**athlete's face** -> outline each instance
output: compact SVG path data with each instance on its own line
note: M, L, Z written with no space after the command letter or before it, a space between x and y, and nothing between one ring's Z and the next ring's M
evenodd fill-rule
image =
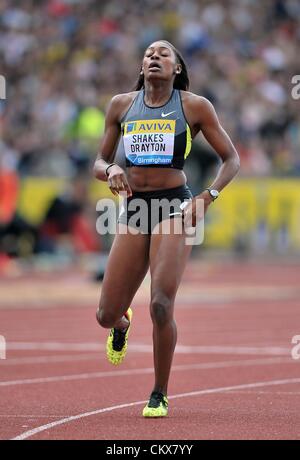
M143 61L142 70L146 79L160 79L169 80L176 76L181 70L181 66L178 62L175 54L171 47L169 47L166 43L157 41L153 43L147 48L145 52Z

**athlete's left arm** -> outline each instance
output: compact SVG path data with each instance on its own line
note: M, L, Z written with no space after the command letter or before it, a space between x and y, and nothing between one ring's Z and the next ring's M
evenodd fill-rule
M210 188L220 191L234 178L238 171L240 166L239 156L230 138L220 123L213 105L205 98L199 96L194 99L193 103L198 105L197 115L198 113L197 120L201 130L205 138L220 157L223 162L214 181L210 184Z
M219 122L217 115L213 106L206 98L190 94L185 103L185 111L194 133L201 131L206 139L222 160L223 162L214 181L210 184L210 188L220 191L232 180L239 170L240 164L239 156L228 135ZM192 200L191 205L186 207L184 212L187 225L190 223L195 227L197 219L201 217L197 215L197 210L196 203L198 198L204 199L204 214L213 200L209 192L204 190Z

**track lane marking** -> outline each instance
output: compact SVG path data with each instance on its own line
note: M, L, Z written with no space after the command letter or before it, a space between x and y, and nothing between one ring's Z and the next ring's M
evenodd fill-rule
M0 414L0 418L24 418L28 419L41 418L53 418L70 417L70 415L31 415L24 415L6 414Z
M204 354L208 353L223 354L234 354L275 355L285 355L290 353L290 348L286 347L272 346L260 346L262 347L252 346L225 345L199 346L176 344L176 353L183 354L197 353ZM31 350L66 351L97 351L99 352L105 349L105 344L100 344L96 342L70 343L58 342L7 342L7 350ZM131 342L130 345L130 350L143 353L153 353L153 348L152 344L137 343Z
M233 390L228 393L243 394L250 394L254 395L263 394L282 395L300 395L300 392L298 391L275 391L277 392L271 391L235 391Z
M113 411L114 410L126 408L145 404L149 400L142 400L129 403L112 406L72 416L37 427L31 430L26 431L15 437L11 440L24 440L46 430L48 430L60 425L91 416ZM183 393L169 396L168 399L172 400L173 399L188 397L192 397L210 394L226 392L232 390L252 388L257 388L266 386L285 385L285 384L300 383L300 378L294 378L292 379L286 379L261 382L256 382L247 384L243 384L225 387L214 388Z
M36 356L15 358L11 358L1 361L0 366L7 366L33 364L45 364L63 362L68 362L87 360L94 360L96 356L98 361L100 358L99 353L91 351L90 353L75 354L55 356L51 355L47 356ZM103 356L103 359L106 359L106 356Z
M77 380L85 380L95 378L103 378L121 376L126 376L148 374L152 374L154 371L152 366L148 368L131 369L121 370L103 371L91 373L74 374L57 376L35 378L6 381L0 381L0 387L6 387L18 385L38 384ZM266 358L264 359L244 360L240 361L236 360L230 361L213 362L181 365L175 365L172 367L172 371L179 371L203 369L213 369L230 367L258 365L275 364L280 364L284 363L291 364L296 364L292 359L276 358Z

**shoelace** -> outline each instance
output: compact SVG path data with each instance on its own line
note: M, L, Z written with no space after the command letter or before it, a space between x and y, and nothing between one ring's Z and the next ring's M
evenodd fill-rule
M163 394L159 392L152 392L148 405L148 407L155 408L159 407L160 403L162 403L165 407L166 405Z

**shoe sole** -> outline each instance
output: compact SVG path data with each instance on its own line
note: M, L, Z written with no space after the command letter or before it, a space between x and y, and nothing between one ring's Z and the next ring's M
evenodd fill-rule
M159 418L168 416L168 403L166 400L166 406L162 404L161 402L159 407L155 408L148 407L148 405L145 406L143 410L143 417L148 418Z
M113 348L112 341L113 343L113 338L110 331L107 341L106 346L106 353L108 361L112 364L117 366L117 365L121 364L124 359L125 358L128 346L128 337L131 326L131 324L133 313L131 309L132 308L129 308L126 313L130 322L130 323L125 336L125 342L123 347L121 351L115 351Z
M161 418L166 417L168 416L168 412L164 413L160 413L158 414L154 412L150 411L148 412L144 412L143 410L143 417L148 418Z
M148 418L156 418L167 417L168 415L168 409L161 411L161 412L156 409L152 409L148 407L145 407L143 411L143 417Z

